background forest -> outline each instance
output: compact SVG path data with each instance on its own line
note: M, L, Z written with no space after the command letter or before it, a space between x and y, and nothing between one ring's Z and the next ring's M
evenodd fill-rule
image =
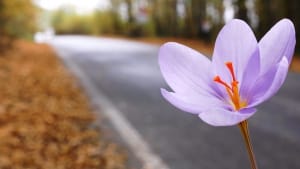
M216 34L224 23L232 18L239 18L244 20L250 24L259 38L276 22L280 19L286 17L292 20L295 24L296 30L300 30L300 1L296 0L196 0L108 0L110 5L108 8L100 8L88 13L80 13L76 12L75 8L69 5L64 6L54 11L47 11L36 6L33 0L2 0L0 3L0 25L1 46L5 45L8 41L7 39L13 39L17 37L30 38L38 30L40 31L49 27L53 28L57 34L79 34L102 35L120 35L134 37L146 36L169 37L181 37L199 39L209 42L214 41ZM300 39L299 34L296 39ZM299 49L299 43L296 48Z

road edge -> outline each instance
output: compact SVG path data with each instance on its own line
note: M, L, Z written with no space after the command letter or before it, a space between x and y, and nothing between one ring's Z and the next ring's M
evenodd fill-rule
M50 44L58 55L60 59L64 62L67 67L74 76L79 79L80 84L82 85L84 89L90 97L92 105L96 107L96 113L103 115L108 119L118 133L134 154L141 162L144 169L170 169L163 161L161 158L152 151L149 145L142 137L138 132L122 114L124 114L118 110L108 98L102 92L98 90L94 84L88 79L86 75L79 67L71 58L67 53L63 53L62 49L61 51L57 50L53 44Z

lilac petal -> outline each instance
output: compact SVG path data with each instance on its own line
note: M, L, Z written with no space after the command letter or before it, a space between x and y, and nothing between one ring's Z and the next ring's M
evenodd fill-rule
M188 95L198 95L214 93L216 92L210 86L213 82L213 78L211 70L211 63L209 59L203 55L196 51L190 48L180 44L173 42L168 42L161 47L159 51L159 62L160 68L164 78L170 87L177 93Z
M214 68L216 72L215 73L221 77L221 78L227 82L230 82L231 76L228 70L225 66L225 63L229 61L233 63L235 74L239 82L242 78L243 72L250 58L256 50L257 46L257 41L254 34L249 26L242 20L234 19L225 25L220 32L217 37L214 51L212 60Z
M267 72L263 75L259 77L255 84L255 85L251 90L252 96L248 107L252 107L257 105L263 102L268 99L276 93L282 85L285 79L288 72L289 62L288 64L288 60L286 57L282 58L280 62L274 66Z
M168 92L167 90L163 89L161 89L161 92L164 98L168 101L174 106L183 111L185 111L194 114L198 114L212 107L218 107L223 108L226 106L225 103L213 96L207 97L208 96L204 96L200 97L200 96L195 97L187 96L180 94L172 92Z
M254 108L247 108L243 109L238 112L235 112L224 109L216 108L214 108L206 112L204 112L200 114L199 115L200 118L207 123L213 126L230 126L235 125L247 119L251 116L256 112L256 109Z
M270 29L260 41L259 44L260 53L261 57L261 68L262 66L261 74L263 74L268 71L271 67L281 61L281 60L283 56L287 57L289 64L291 60L294 52L294 50L296 41L295 38L295 29L293 23L288 19L282 19Z
M259 75L260 71L260 57L258 47L257 49L250 58L248 63L244 71L242 79L239 84L240 86L240 94L243 99L248 100L249 94L249 92Z

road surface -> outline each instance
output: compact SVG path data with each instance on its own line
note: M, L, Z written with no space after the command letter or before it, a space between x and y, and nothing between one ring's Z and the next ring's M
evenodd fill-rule
M167 88L159 70L157 59L158 46L116 39L96 38L81 36L59 36L53 39L50 43L62 58L75 64L85 75L85 80L94 86L96 90L104 94L115 107L126 119L148 145L152 152L159 157L166 166L171 169L233 169L250 168L245 148L238 127L213 127L204 123L196 116L179 111L164 100L160 93L160 88ZM284 85L277 95L260 106L257 113L249 120L249 125L255 152L259 168L264 169L300 169L300 74L290 73Z

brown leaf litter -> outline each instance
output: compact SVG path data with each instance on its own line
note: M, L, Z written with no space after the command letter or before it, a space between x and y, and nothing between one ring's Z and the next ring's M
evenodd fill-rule
M81 92L79 87L74 83L74 79L70 76L54 54L52 50L46 45L29 43L24 41L17 41L12 49L0 55L0 168L3 169L125 169L126 157L115 144L111 143L104 139L101 132L91 125L94 119L88 104L87 99Z

